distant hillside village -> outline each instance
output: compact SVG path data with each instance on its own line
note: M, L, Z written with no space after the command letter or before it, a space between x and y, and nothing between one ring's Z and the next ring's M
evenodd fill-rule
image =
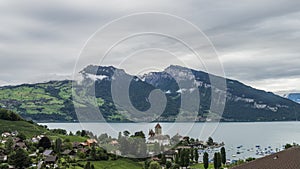
M297 145L285 145L288 150L267 156L258 160L250 158L232 163L227 160L225 148L223 143L215 143L211 137L206 141L202 141L177 134L172 137L163 134L163 128L159 123L155 125L154 129L150 129L147 138L141 130L132 134L128 131L120 132L118 138L113 138L104 133L99 136L95 136L91 132L83 130L75 133L71 132L67 134L67 131L60 129L45 130L47 132L29 137L23 133L18 131L6 131L1 133L0 144L0 169L17 168L30 168L34 169L53 168L70 168L81 169L104 168L111 168L108 166L102 166L113 163L117 165L129 165L124 168L133 168L156 169L164 168L169 169L190 168L205 168L203 169L213 168L217 169L234 167L243 169L252 168L255 166L264 166L264 161L275 168L279 166L284 169L288 166L287 161L294 166L299 164L295 157L300 157L300 152ZM207 151L214 150L214 157L209 157ZM35 125L36 129L42 127Z
M84 168L88 165L93 168L94 162L116 160L124 158L137 158L142 159L145 164L149 168L152 163L158 163L160 167L173 166L188 166L199 162L199 150L209 147L220 147L224 144L219 144L212 141L208 142L201 141L187 137L183 137L178 134L171 138L167 135L163 135L161 124L156 124L154 128L149 130L147 139L142 131L131 134L127 131L120 133L118 138L113 138L104 133L98 137L87 131L82 130L75 133L66 134L67 132L61 129L52 130L59 133L64 133L67 138L63 139L52 135L42 134L31 137L27 137L18 131L6 132L1 133L0 154L1 169L4 168L64 168L79 167ZM189 159L180 159L186 155ZM85 141L77 141L81 139Z

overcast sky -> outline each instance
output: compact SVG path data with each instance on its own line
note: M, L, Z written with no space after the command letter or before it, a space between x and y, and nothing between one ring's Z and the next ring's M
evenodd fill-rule
M300 0L245 0L241 1L231 0L208 0L176 1L172 0L162 1L143 1L139 0L127 1L88 1L58 1L54 0L44 1L20 1L2 0L0 4L0 85L40 82L50 80L71 78L77 58L89 37L101 27L113 20L136 12L161 12L171 14L185 19L197 26L209 38L216 49L226 77L236 79L257 88L275 92L282 91L299 90L300 76ZM157 51L153 53L169 60L156 58L166 64L172 64L177 62L168 62L172 57L161 50ZM136 27L156 27L157 25L150 24L145 17ZM186 32L185 37L190 39L198 37L191 32ZM155 39L164 45L173 44L165 39ZM135 39L129 44L138 44L145 41L145 39ZM123 54L122 45L115 49L116 53ZM87 58L85 63L98 64ZM173 28L183 32L183 28L179 26ZM150 43L148 48L157 48L157 46ZM187 59L188 55L182 54L181 59ZM114 32L106 37L113 36ZM130 42L122 44L126 46ZM115 53L114 59L118 59ZM174 44L173 48L178 49ZM138 55L143 56L142 52Z

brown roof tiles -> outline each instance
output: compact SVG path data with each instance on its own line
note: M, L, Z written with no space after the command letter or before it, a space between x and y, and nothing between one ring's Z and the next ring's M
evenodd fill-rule
M300 147L295 147L264 157L258 159L232 168L233 169L300 169Z

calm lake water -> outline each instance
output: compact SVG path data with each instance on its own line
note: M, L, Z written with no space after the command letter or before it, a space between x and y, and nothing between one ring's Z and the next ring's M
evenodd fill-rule
M242 159L249 157L260 157L272 152L275 152L283 149L283 145L287 143L300 143L300 122L273 122L229 123L160 123L162 127L163 133L172 136L178 133L183 136L188 136L193 138L197 138L201 140L206 140L210 136L217 142L224 142L227 153L227 157L231 160ZM148 135L149 129L153 129L156 123L41 123L42 125L46 125L51 129L56 128L60 128L75 132L83 129L91 131L98 136L103 133L107 133L111 136L117 138L118 136L118 132L127 130L131 133L138 131L142 131Z

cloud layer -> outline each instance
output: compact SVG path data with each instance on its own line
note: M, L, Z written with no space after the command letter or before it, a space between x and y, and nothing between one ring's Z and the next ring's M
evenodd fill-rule
M233 0L208 1L198 0L173 2L173 0L161 1L151 1L143 2L139 0L125 1L88 1L58 1L54 0L40 1L29 0L23 2L3 1L0 5L0 85L39 82L54 79L61 79L70 78L73 72L77 57L88 38L98 29L114 19L137 12L160 12L172 14L186 19L194 24L202 30L212 42L217 51L227 77L236 79L252 86L270 91L298 90L300 82L300 47L300 1L294 0L280 0L276 1L268 0L247 0L240 2ZM152 44L148 44L149 49L159 43L175 49L179 46L165 39L155 39ZM124 58L123 51L129 47L120 45L115 52L120 54L113 57L112 63L117 63ZM146 18L136 27L148 27L160 25L149 25ZM141 46L145 39L141 38L131 42L131 44L137 44ZM172 62L168 56L164 60L163 53L160 61L167 64ZM185 32L185 37L194 38L193 32ZM189 56L182 54L181 59L189 61ZM174 31L184 29L180 27L173 27ZM87 60L87 63L96 64L93 60ZM113 36L115 32L111 32L107 37ZM119 29L119 31L126 31L126 29ZM135 64L139 64L138 60Z

